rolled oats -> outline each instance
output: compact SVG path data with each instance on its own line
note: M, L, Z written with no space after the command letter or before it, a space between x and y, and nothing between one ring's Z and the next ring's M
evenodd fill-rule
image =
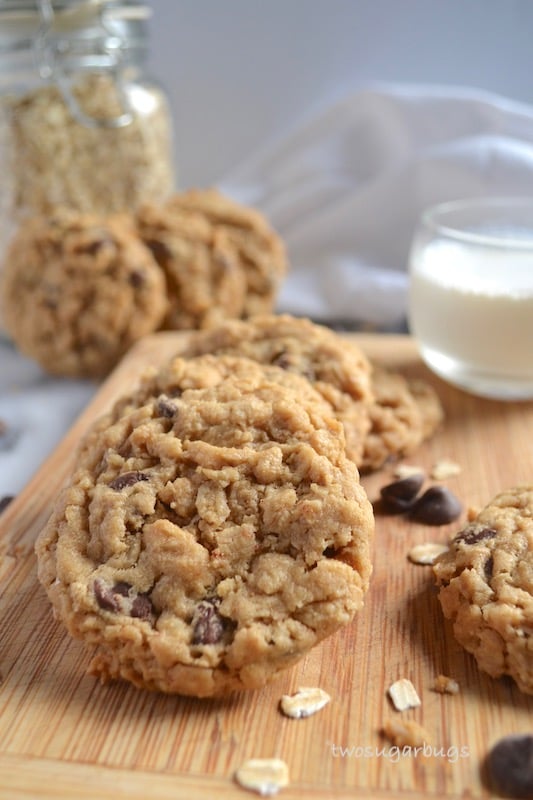
M431 477L436 480L443 480L460 474L461 468L459 464L448 458L442 458L434 464L431 470Z
M411 476L420 474L424 475L425 473L423 468L419 466L404 463L400 463L395 467L393 474L395 478L400 479L406 478Z
M320 710L331 701L330 695L320 688L300 687L296 693L292 695L283 695L280 702L280 706L283 713L287 716L294 718L305 718L315 713Z
M403 711L407 709L416 707L421 705L421 701L411 681L407 679L400 679L391 685L387 691L397 711Z
M265 759L258 758L247 760L237 771L235 777L237 781L242 787L256 792L262 796L271 796L277 794L280 789L287 786L289 782L289 774L287 764L282 760L277 758Z
M0 209L3 219L17 223L21 216L28 213L49 213L59 206L67 206L80 211L105 213L137 207L141 201L164 198L172 191L174 181L171 151L171 124L166 99L157 89L134 87L145 94L144 103L150 106L150 114L135 113L130 124L117 128L90 127L75 119L58 87L54 85L43 85L20 96L12 94L0 97L0 144L3 157L0 191ZM84 113L97 119L108 119L117 116L121 109L114 80L105 74L88 74L80 77L73 89L73 94Z
M437 558L448 550L448 544L427 542L412 547L408 553L408 557L411 562L421 565L433 565L436 561Z

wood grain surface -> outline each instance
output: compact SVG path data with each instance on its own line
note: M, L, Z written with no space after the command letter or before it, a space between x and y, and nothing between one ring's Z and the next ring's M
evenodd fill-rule
M483 783L481 765L488 748L502 735L531 731L533 698L519 692L510 679L494 680L478 671L474 660L458 646L441 614L429 567L412 565L405 556L412 544L446 540L463 522L468 507L482 506L502 489L533 481L533 403L501 403L472 397L441 382L422 366L413 342L405 336L354 335L373 360L429 380L438 389L447 415L443 429L406 461L428 469L440 458L451 458L461 466L461 474L443 481L464 502L463 518L449 526L429 527L398 517L376 516L374 574L364 609L351 625L316 648L298 665L261 692L237 694L226 700L198 700L141 691L119 682L102 685L86 674L90 656L81 643L71 640L53 618L47 598L37 581L33 545L71 468L77 443L91 421L133 383L144 366L162 362L179 347L183 334L156 334L140 342L98 391L94 399L53 454L0 517L0 798L169 798L242 798L250 795L235 783L234 772L249 757L280 757L288 763L291 784L279 794L285 798L395 798L460 797L477 798L493 796ZM399 755L379 733L385 721L390 718L415 720L426 728L433 740L432 752ZM332 702L312 718L288 719L279 712L279 698L301 686L319 686L331 694ZM402 676L411 679L422 701L420 707L401 713L394 710L387 696L387 686ZM454 677L462 687L458 696L440 695L430 688L439 672ZM380 487L392 479L391 467L362 480L372 501L377 499Z

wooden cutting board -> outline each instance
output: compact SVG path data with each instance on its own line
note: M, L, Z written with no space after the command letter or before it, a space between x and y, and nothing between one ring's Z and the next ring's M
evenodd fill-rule
M412 544L446 540L463 521L436 528L408 522L405 518L376 516L375 571L364 609L348 628L321 644L298 665L261 692L236 694L226 701L198 700L145 692L121 683L101 685L85 673L90 658L80 643L69 639L52 616L47 598L37 581L33 544L72 465L74 447L92 420L133 383L144 366L160 363L178 348L184 334L156 334L140 342L98 391L95 398L45 464L0 517L0 676L0 798L90 798L94 800L181 798L242 798L250 795L234 783L234 771L249 757L280 757L288 763L291 783L280 795L287 798L409 798L490 797L480 775L481 762L491 744L505 734L531 731L533 698L519 692L510 679L494 680L477 671L475 661L458 646L440 612L430 568L411 564L405 555ZM443 481L462 499L465 508L483 505L504 488L533 481L533 403L507 403L478 399L445 385L422 366L413 343L407 336L354 336L371 358L410 375L425 377L437 388L446 410L446 424L440 433L406 461L429 470L438 459L451 458L461 466L461 475ZM379 735L384 721L390 718L412 719L423 725L434 739L431 754L400 755ZM279 698L303 685L323 687L332 697L331 703L314 716L300 721L286 718L278 711ZM391 682L409 677L421 697L421 707L400 713L392 708L386 692ZM436 694L430 687L439 672L454 677L462 687L458 696ZM392 467L362 480L372 501L392 476Z

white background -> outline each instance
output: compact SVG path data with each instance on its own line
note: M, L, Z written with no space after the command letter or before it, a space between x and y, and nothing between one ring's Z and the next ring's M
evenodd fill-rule
M440 84L484 89L533 104L533 0L150 0L153 15L150 24L150 70L168 88L175 119L179 187L204 186L216 182L260 148L324 105L375 81Z

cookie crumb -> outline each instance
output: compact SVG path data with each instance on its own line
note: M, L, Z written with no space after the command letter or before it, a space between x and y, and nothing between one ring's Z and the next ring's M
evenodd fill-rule
M399 747L416 747L431 743L431 738L426 729L414 721L392 720L385 721L382 731L383 735L395 745Z
M443 694L458 694L460 689L458 682L451 678L440 673L435 680L432 687L433 691Z
M317 712L330 702L331 698L330 695L320 688L300 687L294 695L282 695L280 703L280 708L285 715L292 718L298 719L307 717Z
M407 679L400 679L392 684L388 689L388 693L396 710L403 711L409 708L413 708L421 705L421 701L411 681Z
M289 782L288 765L280 759L275 758L269 759L248 759L237 771L235 775L236 781L244 788L254 791L262 796L271 796L277 794L280 789L287 786Z
M412 563L422 565L434 565L439 556L448 551L448 544L427 542L412 547L408 552L408 558Z
M460 474L462 470L459 464L448 458L443 458L434 463L432 468L430 474L433 479L440 481Z
M466 519L467 517L467 522L471 522L474 521L479 514L480 512L480 508L478 507L473 506L469 506L467 510Z

